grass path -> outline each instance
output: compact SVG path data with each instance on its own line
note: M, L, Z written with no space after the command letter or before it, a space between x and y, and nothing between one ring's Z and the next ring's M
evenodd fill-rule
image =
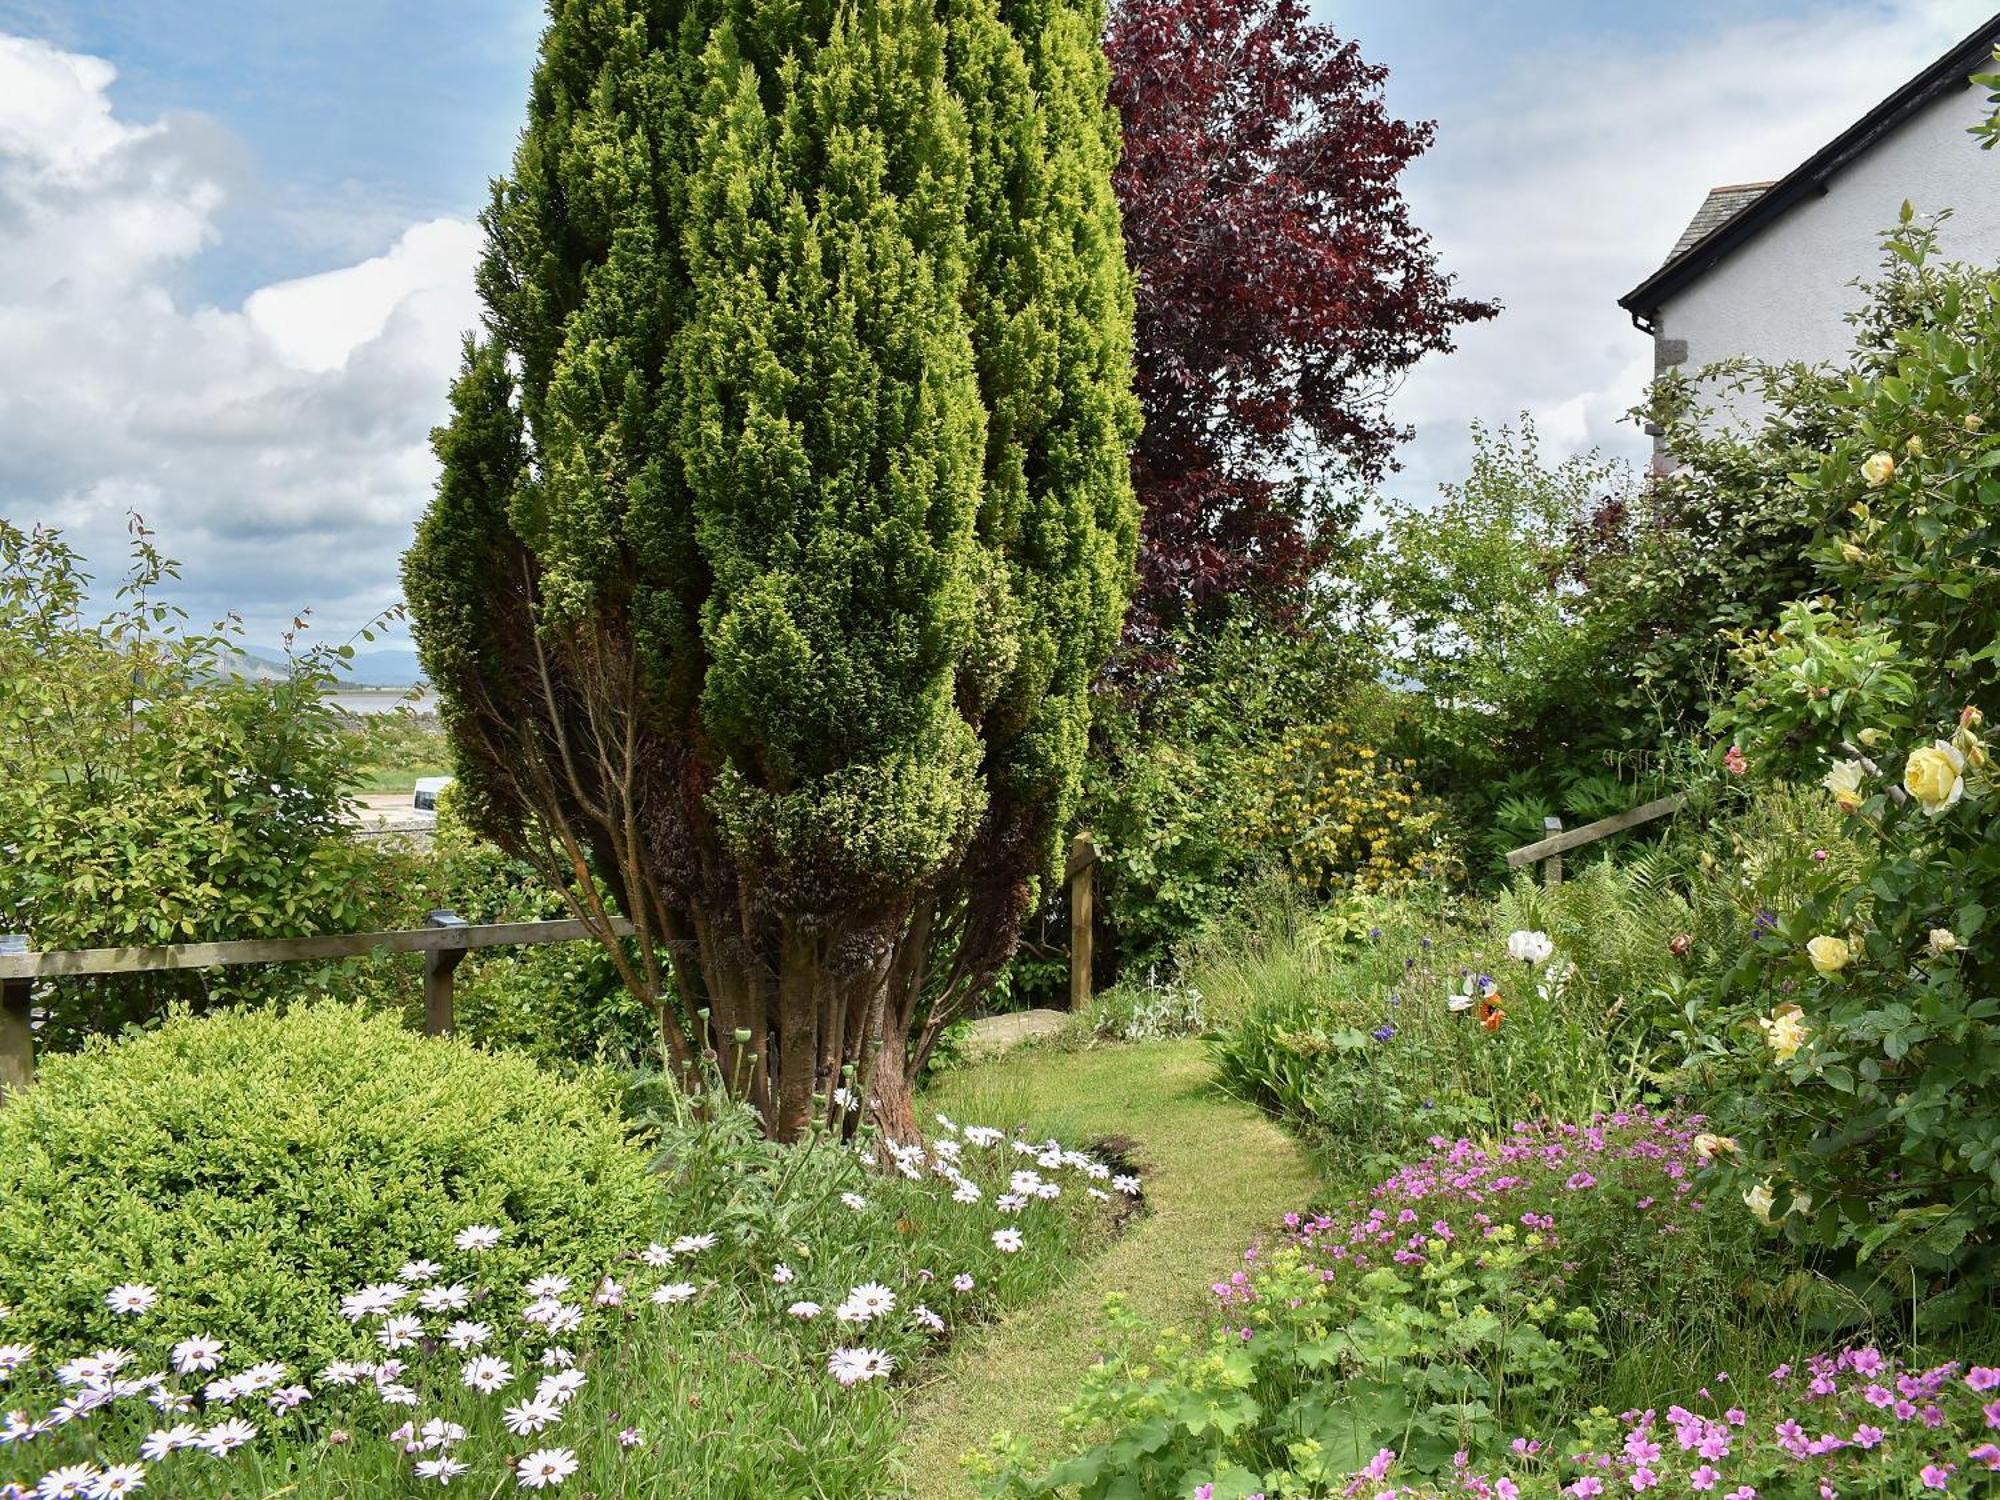
M1148 1209L1103 1256L1078 1266L1076 1275L1042 1302L1016 1311L953 1349L934 1378L912 1392L906 1458L912 1500L966 1500L975 1493L958 1460L1004 1426L1048 1453L1059 1435L1058 1416L1101 1349L1103 1297L1123 1290L1133 1311L1155 1321L1191 1321L1201 1313L1209 1284L1236 1267L1247 1241L1311 1199L1317 1180L1299 1148L1262 1114L1217 1092L1200 1042L1147 1043L1075 1053L1018 1052L949 1077L931 1096L932 1107L996 1125L1029 1120L1071 1142L1122 1136L1145 1172Z

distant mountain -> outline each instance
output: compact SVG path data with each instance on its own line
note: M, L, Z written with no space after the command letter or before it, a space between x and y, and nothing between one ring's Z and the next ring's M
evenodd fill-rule
M342 686L405 689L424 678L414 648L357 650L342 673ZM228 654L225 671L230 675L253 681L268 681L285 677L289 672L281 652L242 650Z
M393 649L358 650L348 665L347 680L356 686L372 686L406 688L424 679L417 653L413 648Z
M220 661L223 675L259 682L281 679L289 674L282 656L242 650L225 653Z

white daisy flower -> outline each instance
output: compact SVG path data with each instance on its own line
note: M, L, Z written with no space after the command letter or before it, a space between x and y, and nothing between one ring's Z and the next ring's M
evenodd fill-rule
M419 1479L432 1480L441 1485L447 1485L452 1479L467 1473L469 1465L446 1455L436 1458L418 1460L414 1466L414 1476Z
M641 1253L640 1258L645 1265L654 1268L662 1268L670 1264L674 1257L674 1252L667 1246L654 1241Z
M578 1462L571 1449L537 1449L524 1457L518 1465L517 1474L520 1487L526 1489L539 1489L558 1486L567 1478L577 1472Z
M482 1356L466 1363L461 1370L461 1384L481 1394L491 1394L505 1387L513 1378L511 1367L505 1360L492 1356Z
M428 1312L461 1311L468 1307L471 1299L470 1289L461 1282L429 1288L419 1293L417 1299L419 1307Z
M960 1272L952 1278L951 1286L955 1292L966 1293L973 1291L976 1285L974 1277L967 1273Z
M850 1191L841 1193L841 1202L851 1210L858 1211L866 1210L869 1206L869 1199L858 1193Z
M380 1316L389 1312L408 1295L408 1288L396 1281L364 1286L360 1291L343 1296L340 1311L351 1322L359 1322L370 1317Z
M70 1500L87 1495L90 1484L98 1472L94 1465L81 1464L62 1467L45 1473L31 1493L37 1500Z
M587 1382L587 1376L584 1371L572 1368L558 1371L542 1378L537 1387L536 1399L546 1399L558 1406L566 1404Z
M656 1305L676 1305L690 1300L697 1294L697 1288L692 1284L680 1282L665 1284L654 1290L649 1299Z
M423 1335L423 1325L421 1319L413 1314L403 1314L389 1317L377 1332L377 1339L383 1348L392 1352L414 1345Z
M224 1346L220 1341L205 1335L198 1335L180 1341L173 1345L170 1355L172 1366L177 1373L185 1374L212 1371L218 1367Z
M789 1266L784 1263L778 1263L774 1268L771 1274L771 1279L774 1284L781 1286L790 1284L795 1278L795 1274Z
M178 1424L170 1428L153 1430L142 1442L140 1448L141 1457L148 1462L159 1462L174 1452L201 1446L203 1434L200 1428L192 1424Z
M693 1235L685 1235L676 1239L671 1246L671 1252L675 1255L698 1253L714 1248L718 1242L718 1236L712 1232Z
M532 1299L558 1299L570 1290L572 1283L570 1276L558 1274L546 1274L533 1278L525 1287L525 1295Z
M809 1321L819 1316L823 1310L820 1303L808 1300L794 1301L787 1309L788 1316Z
M442 1268L437 1262L427 1259L414 1259L404 1264L397 1273L400 1280L420 1284L433 1280L442 1272Z
M498 1247L502 1237L501 1229L485 1225L471 1225L460 1230L454 1237L454 1246L463 1251L482 1253Z
M142 1283L130 1282L115 1286L105 1296L105 1303L112 1312L123 1315L138 1315L150 1310L159 1301L159 1294L152 1286Z
M492 1337L492 1329L488 1323L460 1320L454 1322L444 1331L443 1342L456 1352L466 1352L480 1347Z
M557 1404L537 1396L505 1408L502 1420L508 1432L517 1436L531 1435L539 1432L559 1419L561 1412Z
M843 1387L851 1387L859 1383L887 1376L894 1369L895 1361L884 1351L871 1348L836 1349L829 1357L828 1370Z
M215 1456L223 1457L254 1440L258 1434L258 1427L240 1418L228 1418L205 1431L201 1438L201 1448Z
M1023 1237L1018 1229L1004 1228L992 1232L991 1239L996 1248L1005 1253L1011 1254L1019 1251L1023 1246Z

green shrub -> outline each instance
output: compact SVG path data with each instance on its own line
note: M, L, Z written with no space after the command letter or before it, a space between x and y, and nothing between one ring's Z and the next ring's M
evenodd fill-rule
M1934 232L1907 214L1888 244L1892 269L1860 316L1856 377L1821 392L1808 409L1830 436L1793 482L1830 520L1809 551L1820 599L1793 606L1778 630L1741 639L1742 691L1718 709L1715 726L1736 741L1751 777L1825 778L1822 807L1847 813L1819 857L1795 845L1768 865L1781 888L1760 917L1767 940L1719 984L1710 1007L1709 1046L1736 1069L1716 1111L1744 1141L1743 1182L1796 1239L1836 1248L1886 1296L1906 1295L1910 1277L1973 1270L1959 1284L1969 1294L2000 1227L2000 983L1989 914L2000 906L2000 802L1982 726L2000 704L2000 581L1991 564L2000 536L2000 283L1989 271L1937 265ZM1934 1297L1924 1310L1934 1320L1964 1312L1963 1298Z
M549 1267L596 1268L645 1238L661 1211L657 1186L602 1085L554 1081L525 1059L488 1055L460 1042L423 1039L355 1006L332 1005L172 1019L157 1031L48 1060L37 1084L0 1110L0 1217L8 1225L8 1253L0 1263L0 1301L13 1305L9 1336L48 1344L95 1340L143 1347L152 1327L197 1328L260 1357L296 1363L351 1350L354 1331L337 1316L338 1294L390 1277L406 1259L447 1244L458 1229L479 1222L505 1231L489 1274L511 1282ZM123 1282L147 1283L161 1292L162 1316L138 1322L107 1310L105 1292Z
M240 625L194 630L155 596L176 570L141 527L114 607L100 619L86 614L91 585L80 558L52 528L24 531L0 520L0 816L8 854L0 866L0 931L27 933L42 950L282 936L365 927L382 904L377 853L343 834L344 791L353 778L350 749L329 696L347 648L317 648L292 657L285 676L263 682L244 677ZM45 1052L157 1017L175 998L201 1005L263 993L257 972L234 971L219 985L193 973L58 980L39 987L39 1045Z
M1420 888L1397 900L1356 901L1192 961L1188 976L1231 1021L1214 1044L1224 1086L1294 1123L1320 1148L1351 1162L1382 1168L1438 1132L1478 1134L1537 1117L1574 1118L1643 1101L1668 1100L1684 1088L1686 1009L1702 975L1726 970L1752 923L1735 905L1730 875L1692 839L1637 854L1622 865L1604 861L1552 891L1523 875L1489 901L1457 899ZM1533 964L1509 954L1515 932L1544 936L1552 951Z
M1072 1048L1188 1037L1201 1034L1207 1028L1207 1010L1200 990L1180 979L1162 980L1151 974L1142 982L1121 984L1095 998L1087 1009L1072 1015L1056 1039L1057 1045Z

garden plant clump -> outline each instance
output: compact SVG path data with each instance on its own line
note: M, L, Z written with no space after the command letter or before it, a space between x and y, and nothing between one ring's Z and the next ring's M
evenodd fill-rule
M926 1145L827 1134L790 1148L769 1142L740 1103L680 1100L637 1130L619 1118L610 1082L556 1084L529 1064L418 1036L350 1007L177 1021L152 1035L58 1061L32 1093L0 1113L0 1192L11 1222L42 1251L6 1262L0 1342L0 1496L174 1495L403 1493L462 1480L485 1491L580 1486L597 1494L758 1494L811 1480L875 1493L894 1437L886 1384L964 1326L1028 1294L1140 1189L1137 1178L1063 1144L939 1118ZM727 1444L708 1443L712 1410L757 1413ZM107 1153L105 1133L124 1136L124 1155Z

